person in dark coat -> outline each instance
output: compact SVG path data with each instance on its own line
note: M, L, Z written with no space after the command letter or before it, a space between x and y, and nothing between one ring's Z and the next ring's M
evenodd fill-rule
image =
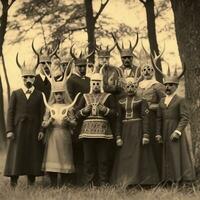
M67 81L66 85L70 96L72 100L73 101L78 93L80 92L81 93L80 98L78 98L77 102L79 102L81 97L84 93L88 93L90 90L90 78L86 76L87 59L87 55L85 55L81 53L79 57L75 57L77 56L73 53L73 45L70 49L70 53L72 58L73 58L75 66L75 70L71 75ZM81 183L83 176L83 151L82 144L78 138L82 124L82 120L79 120L76 128L72 137L74 158L74 162L76 170L76 176L77 177L72 180L77 185ZM74 106L76 111L77 109L77 104Z
M127 188L137 185L156 185L159 181L159 177L154 156L152 147L149 143L150 141L149 120L149 111L148 104L146 100L136 95L138 84L136 80L131 77L126 78L127 96L119 100L118 107L118 112L116 134L116 141L119 148L116 152L115 160L112 172L111 181L112 184Z
M161 99L157 113L157 128L156 133L162 137L163 143L163 156L162 179L163 182L178 183L182 182L195 181L195 172L192 152L190 150L190 142L187 136L185 129L189 121L188 103L184 98L177 95L176 92L180 79L184 72L184 71L178 76L176 68L174 74L172 76L168 67L168 74L164 76L164 83L166 90L166 97Z
M82 98L79 103L77 115L77 119L83 118L83 123L79 137L83 142L84 162L84 177L83 181L84 185L89 185L93 183L96 177L98 177L96 181L97 181L100 186L104 186L108 184L109 180L110 163L109 161L110 159L109 154L112 147L112 141L114 137L113 127L111 123L115 117L115 109L114 98L111 94L103 92L102 81L103 78L101 74L95 72L91 78L91 89L90 93L84 94Z
M44 93L48 101L50 95L51 89L51 85L49 81L45 75L44 71L47 73L45 74L49 74L50 72L48 67L47 64L50 66L51 64L51 60L52 58L56 53L58 49L59 45L57 45L55 49L51 50L45 46L44 48L43 46L39 52L37 51L36 50L34 46L34 40L32 43L32 48L34 52L38 57L39 55L39 64L38 68L39 70L39 74L36 75L34 83L34 87L38 90Z
M137 66L136 67L133 63L133 59L134 57L137 58L137 57L133 52L138 43L139 37L138 39L138 34L137 32L137 36L135 44L132 47L131 41L129 48L124 48L124 45L122 41L122 47L120 47L120 46L115 35L113 33L112 36L115 42L121 58L122 64L119 68L121 71L123 78L126 79L128 77L134 77Z
M41 141L38 141L38 136L44 112L44 107L43 102L42 93L34 88L33 84L35 79L35 71L38 64L33 68L24 64L21 66L18 61L18 53L17 55L17 63L21 70L24 85L22 88L12 92L11 98L8 111L6 131L7 133L7 137L9 140L9 144L5 166L4 175L10 177L11 186L17 186L18 177L23 175L27 175L28 179L28 185L34 184L36 176L42 176L41 167L43 155L43 145Z

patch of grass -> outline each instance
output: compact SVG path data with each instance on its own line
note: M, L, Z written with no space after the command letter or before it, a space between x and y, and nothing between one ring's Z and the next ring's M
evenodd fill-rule
M14 190L9 185L9 178L3 176L3 169L5 161L5 153L0 152L0 157L0 170L1 174L0 179L0 200L66 200L126 200L154 200L158 199L167 200L200 200L200 185L191 187L186 186L178 187L174 186L169 188L156 187L151 189L134 188L127 190L122 188L108 187L96 187L92 188L82 187L67 187L57 188L53 189L46 186L45 188L42 178L37 178L35 186L27 187L26 182L26 177L20 177L18 185Z

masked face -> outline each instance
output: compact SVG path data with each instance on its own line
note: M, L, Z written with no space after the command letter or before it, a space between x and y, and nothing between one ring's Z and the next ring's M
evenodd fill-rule
M101 81L92 81L92 86L91 84L92 90L95 94L96 93L100 93L101 89Z
M81 76L85 76L86 74L86 65L79 65L81 66L76 66L76 70L80 75Z
M56 103L62 103L64 100L64 93L62 92L55 92L54 95Z
M32 87L35 80L35 76L27 75L28 76L23 76L23 81L26 88L31 88Z
M121 58L122 60L123 65L128 68L132 66L133 57L131 56L126 56Z
M152 66L147 65L143 67L141 72L143 77L144 77L144 79L148 80L152 79L152 78L154 74L154 70Z
M109 63L110 57L100 57L98 58L99 62L100 67L101 66L105 65L109 65Z
M165 86L165 91L167 95L169 95L173 94L176 90L178 86L178 84L174 83L166 83Z
M139 84L130 82L128 84L127 82L126 89L127 93L129 96L134 95L136 94L138 85Z

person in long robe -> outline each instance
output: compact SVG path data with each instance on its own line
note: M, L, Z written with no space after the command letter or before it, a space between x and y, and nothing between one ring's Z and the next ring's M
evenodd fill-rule
M7 120L7 128L6 126L7 138L9 139L9 143L6 161L4 172L4 175L10 177L10 182L11 186L16 186L18 181L19 176L26 175L28 179L28 185L34 184L36 176L41 176L42 174L41 167L42 163L43 151L43 143L40 141L38 141L38 133L40 132L40 128L44 111L44 106L42 97L42 93L34 88L33 84L35 79L35 72L38 62L37 62L36 66L26 66L25 64L21 65L18 60L18 53L17 56L17 63L21 70L22 78L24 83L23 87L17 90L12 92L11 99L9 105Z
M163 156L162 177L162 181L168 183L168 182L177 183L186 182L195 180L195 172L192 152L190 150L190 141L188 140L187 133L185 130L186 127L189 122L189 117L188 104L186 99L177 95L176 92L180 79L184 72L184 71L178 76L176 68L173 76L170 72L170 70L168 67L168 74L164 76L164 83L166 90L166 97L162 98L159 104L159 107L157 111L157 127L156 134L162 136L163 144Z
M137 92L138 82L133 78L130 77L126 79L126 84L127 96L119 100L118 107L117 128L116 137L119 148L116 154L113 170L112 172L111 183L115 185L121 186L126 188L137 185L156 185L159 181L159 177L154 156L152 147L149 143L150 139L149 120L149 109L148 104L146 100L136 95Z
M160 103L161 98L165 96L165 89L164 85L159 82L155 79L155 71L152 65L148 63L142 66L141 67L141 75L143 78L143 80L139 82L139 85L138 89L137 94L143 98L148 102L149 108L149 114L151 121L150 119L149 126L149 130L151 134L151 138L150 142L153 147L153 150L156 162L160 177L161 177L162 163L162 142L160 137L156 135L156 115L158 107L159 101Z

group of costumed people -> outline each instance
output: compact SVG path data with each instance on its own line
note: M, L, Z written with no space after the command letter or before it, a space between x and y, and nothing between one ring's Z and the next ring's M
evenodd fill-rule
M189 121L188 104L184 98L177 95L176 91L185 68L179 75L176 68L172 74L169 67L166 75L157 66L157 61L163 53L155 57L147 53L152 63L147 62L137 67L133 64L134 50L138 43L138 34L134 45L130 44L128 48L121 46L113 33L114 47L97 45L95 50L97 57L95 64L88 63L88 59L94 52L87 54L84 50L77 56L74 44L70 49L70 55L57 46L54 50L44 47L38 52L32 42L32 48L37 57L36 64L32 66L25 63L21 64L18 53L16 57L16 62L21 71L22 78L24 85L12 93L8 111L6 132L9 143L4 175L10 177L10 186L16 187L19 176L26 175L28 185L34 185L36 176L49 175L51 186L70 184L79 185L94 185L105 186L109 184L124 187L154 185L162 183L175 183L190 182L195 180L195 174L193 156L190 150L190 144L185 129ZM119 68L110 64L111 51L117 46L123 63ZM163 84L155 80L155 67L163 77ZM86 74L89 64L91 73ZM35 75L38 67L39 73Z

